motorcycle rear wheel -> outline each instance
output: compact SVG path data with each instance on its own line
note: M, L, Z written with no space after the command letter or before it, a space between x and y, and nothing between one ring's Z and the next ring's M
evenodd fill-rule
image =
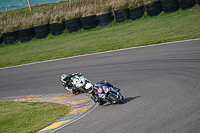
M122 95L121 97L123 98L121 100L119 95L117 98L115 95L111 94L108 96L111 101L115 101L116 103L123 104L124 103L124 99Z

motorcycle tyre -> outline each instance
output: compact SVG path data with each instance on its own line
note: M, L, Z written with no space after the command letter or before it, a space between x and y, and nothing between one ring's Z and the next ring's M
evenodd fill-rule
M99 99L98 95L89 93L90 97L95 103L99 101Z
M124 103L124 99L122 95L122 100L120 100L120 99L115 97L115 96L111 94L108 96L111 101L116 101L116 103L123 104Z

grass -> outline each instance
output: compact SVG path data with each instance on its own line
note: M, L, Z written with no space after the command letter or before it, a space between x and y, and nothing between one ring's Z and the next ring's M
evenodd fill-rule
M36 5L32 7L32 11L30 12L28 7L27 7L20 9L13 10L7 11L0 11L0 34L14 31L29 28L40 25L49 23L62 22L69 19L82 17L97 13L96 12L97 7L98 8L98 12L102 12L106 9L110 9L110 6L112 11L112 6L119 4L125 1L126 0L117 0L117 2L112 0L99 0L101 1L95 0L72 0L72 2L64 1L56 3L46 4ZM106 10L106 13L110 11Z
M138 6L138 2L143 4L146 1L145 3L148 3L156 0L75 0L71 0L71 2L67 1L63 1L55 3L45 4L36 5L32 6L32 11L30 12L28 7L6 11L0 11L0 34L28 28L49 23L53 23L57 22L61 23L64 21L76 18L88 16L96 14L98 15L110 12L116 10L127 8L128 8L130 4L132 8L133 7Z
M175 41L189 39L200 38L200 23L198 23L200 20L200 8L197 4L194 8L184 11L180 10L176 12L170 14L166 14L163 12L159 15L155 17L151 17L145 16L138 20L134 21L128 20L122 23L118 23L114 22L108 26L103 28L102 27L98 27L89 31L81 30L78 32L70 34L66 32L59 36L50 36L45 39L37 40L35 39L29 42L23 43L17 43L16 45L0 46L0 67L4 67L16 65L47 60L60 58L67 57L84 54L92 53L123 48L139 46Z
M31 102L16 102L0 101L0 132L3 133L29 133L27 132L32 133L37 131L54 122L69 112L69 107L63 105L51 103Z

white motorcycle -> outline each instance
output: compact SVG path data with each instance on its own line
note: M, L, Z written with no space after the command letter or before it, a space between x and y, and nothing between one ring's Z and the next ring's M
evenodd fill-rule
M62 78L63 74L61 77L61 81L65 84L62 85L69 91L72 92L72 89L69 88L69 86L73 87L71 86L75 87L76 91L79 92L88 92L92 90L93 90L93 86L89 80L84 77L81 73L75 73L73 74L67 76L69 76L69 80L67 82L67 86L65 86L66 82L67 81L63 81Z

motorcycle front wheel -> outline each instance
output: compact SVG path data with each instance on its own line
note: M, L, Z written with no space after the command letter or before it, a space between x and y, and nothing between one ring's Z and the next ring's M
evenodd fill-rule
M99 99L98 95L95 95L89 94L91 99L95 102L98 102L99 100Z

